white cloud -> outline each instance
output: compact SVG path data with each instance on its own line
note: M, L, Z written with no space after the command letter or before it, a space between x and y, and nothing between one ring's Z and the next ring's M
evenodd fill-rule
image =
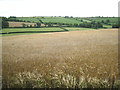
M67 16L78 16L82 17L91 16L118 16L118 1L120 0L0 0L0 16L32 16Z

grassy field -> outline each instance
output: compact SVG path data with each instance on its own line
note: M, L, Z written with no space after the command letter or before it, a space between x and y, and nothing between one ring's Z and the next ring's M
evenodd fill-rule
M41 18L43 17L17 17L16 20L20 20L28 22L33 22L37 23L41 21L38 20L40 20L44 23L48 22L47 23L49 22L54 23L60 23L71 24L78 23L79 24L83 22L81 22L71 18L55 17L47 17Z
M86 18L83 18L90 21L102 22L102 19L105 23L108 19L110 22L109 21L110 24L114 23L118 23L118 17L90 17Z
M110 25L103 25L104 28L112 28L112 26Z
M41 21L38 20L40 20L44 23L48 22L55 23L60 23L71 24L78 23L79 24L83 22L81 22L71 18L55 17L43 17L45 18L39 17L17 17L17 20L21 20L25 21L36 22L36 23Z
M20 20L27 22L30 22L39 23L39 20L35 18L31 17L18 17L15 19Z
M10 87L23 88L54 88L58 87L63 88L111 88L118 87L120 83L118 81L118 30L116 29L104 29L100 30L90 30L72 31L68 32L46 33L39 34L25 35L14 36L6 37L2 37L2 71L3 87L12 88ZM69 29L73 30L72 28L67 28L65 29Z
M7 20L14 20L16 22L18 20L19 20L18 24L21 20L21 22L26 22L37 23L41 23L43 27L49 24L50 25L55 26L57 25L58 27L61 23L62 26L72 25L70 26L76 27L78 27L74 25L76 24L78 25L87 23L88 24L95 23L93 22L101 24L103 27L104 28L112 28L113 24L117 24L118 22L118 17L66 17L68 18L64 17L57 17L59 16L55 17L51 16L52 17L48 16L50 17L43 16L45 17L39 16L40 17L35 16L37 17L22 17L10 18ZM92 27L93 29L93 24Z
M52 28L48 27L50 28L8 28L2 29L2 33L5 33L1 36L11 36L18 35L31 34L43 33L54 32L64 32L65 30L69 31L73 31L86 30L93 30L95 29L87 28L82 28L68 27L64 28L56 27L50 27Z
M69 18L59 17L43 17L45 18L39 17L18 17L15 19L20 20L33 22L37 22L35 23L39 22L39 19L42 20L43 23L47 22L60 23L72 24L77 23L79 24L82 23L81 20L83 20L83 22L91 22L92 21L101 22L103 20L105 23L108 19L110 24L117 23L118 23L118 17L88 17L84 18L78 17L77 19L73 18Z
M51 18L47 18L41 19L44 24L46 22L59 23L72 24L78 23L77 24L83 23L72 18L68 18L58 17L53 17Z

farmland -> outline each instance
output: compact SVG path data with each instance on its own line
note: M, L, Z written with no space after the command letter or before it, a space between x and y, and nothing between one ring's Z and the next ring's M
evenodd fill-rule
M74 28L66 27L65 29L69 30L66 32L46 33L42 33L27 35L18 35L17 37L15 33L14 36L7 37L7 33L6 36L2 38L2 71L3 87L12 88L14 87L19 88L54 88L58 87L63 88L111 88L118 87L120 83L118 81L118 46L118 29L97 29L99 30L84 28ZM3 33L26 31L38 31L42 30L45 31L52 31L50 30L57 31L55 30L61 31L65 31L61 28L27 28L25 31L25 28L20 28L16 29L16 28L12 29L8 28L10 29L3 29Z
M22 22L37 23L35 24L39 23L42 24L42 27L47 27L45 26L50 27L60 27L58 26L67 27L79 27L84 28L82 27L87 28L96 28L94 29L99 28L118 28L118 17L70 17L66 16L64 17L58 16L60 17L56 16L52 17L54 16L49 17L51 16L47 17L48 16L36 16L34 17L12 17L6 18L6 21Z
M12 16L7 18L3 16L2 23L2 29L0 33L2 40L2 84L4 88L62 88L118 88L120 83L119 81L118 58L118 17L84 17L52 16L46 17L48 16L21 17L16 17Z
M2 29L2 36L11 36L20 35L31 34L44 33L57 32L62 32L69 31L73 31L86 30L93 30L95 29L87 28L77 28L73 27L75 28L69 27L64 28L56 27L52 27L48 28L6 28Z
M58 23L56 22L69 24L79 23L77 24L82 23L81 19L82 20L84 21L82 22L90 22L93 21L102 22L103 19L106 23L107 20L109 20L109 23L113 24L111 23L118 23L118 17L89 17L83 18L85 17L81 18L77 17L75 18L71 18L57 17L18 17L15 19L19 20L33 22L39 22L39 20L42 20L43 24L45 22L49 22Z
M114 23L118 23L119 19L118 21L118 17L90 17L86 18L83 18L90 21L95 21L102 22L102 21L106 22L108 19L110 24Z
M56 23L60 23L71 24L78 23L78 24L82 22L77 21L77 20L69 18L57 17L42 17L44 18L40 17L17 17L16 20L19 20L27 22L39 22L40 19L43 23L49 23L47 22Z
M18 20L26 22L32 22L36 23L40 21L39 20L31 17L17 17L16 20ZM13 18L12 17L12 19L13 19Z
M77 24L83 23L72 18L68 18L58 17L52 17L50 18L44 18L40 19L43 21L41 22L47 23L45 22L57 23L61 23L70 24L79 23ZM38 16L38 18L39 18L39 17Z
M32 23L24 22L10 22L9 20L8 24L9 22L9 27L23 27L23 24L30 26L31 24L32 28L35 24L36 26L36 23Z

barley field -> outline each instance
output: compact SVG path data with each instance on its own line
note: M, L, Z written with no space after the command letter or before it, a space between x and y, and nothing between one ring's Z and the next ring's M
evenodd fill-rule
M118 30L116 29L101 29L97 30L93 30L73 31L66 32L46 33L36 34L26 35L12 36L2 37L2 82L3 88L14 88L12 87L19 88L58 88L56 87L63 88L115 88L119 87L120 81L119 83L118 72Z
M36 25L36 23L32 23L24 22L13 22L9 21L8 24L9 22L9 27L23 27L23 24L30 26L31 24L34 28L34 25Z

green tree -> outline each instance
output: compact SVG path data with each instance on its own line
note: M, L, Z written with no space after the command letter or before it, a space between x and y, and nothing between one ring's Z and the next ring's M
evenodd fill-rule
M24 29L26 26L27 25L23 23L22 25Z
M29 25L25 26L28 28L29 28Z
M109 18L107 21L106 19L106 23L109 23L110 22Z
M100 21L103 23L104 23L104 20Z
M5 17L2 17L2 28L6 28L9 27L9 24L7 20L9 20Z
M47 23L44 23L45 27L47 26Z
M69 16L65 16L64 18L69 18Z
M120 27L119 24L114 24L113 23L112 28L119 28Z
M63 25L61 23L57 23L59 26L60 27Z
M37 28L40 28L41 27L41 23L37 23Z
M32 25L30 25L30 28L32 28Z
M49 27L53 26L52 25L49 21L48 26Z
M9 23L6 21L2 21L2 28L6 28L9 27Z
M82 22L83 22L83 20L79 20Z
M77 22L75 25L74 23L74 27L78 27L78 26Z
M37 26L35 23L34 25L35 29Z

